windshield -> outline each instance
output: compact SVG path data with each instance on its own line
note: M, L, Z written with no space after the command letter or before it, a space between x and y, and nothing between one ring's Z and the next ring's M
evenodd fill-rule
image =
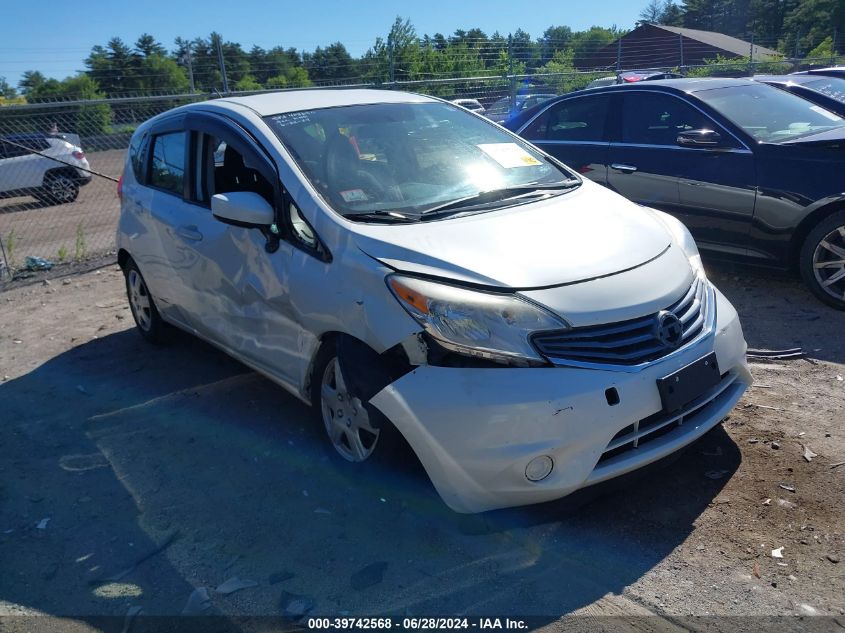
M346 217L365 216L388 213L401 218L417 218L426 211L485 192L547 186L572 179L573 175L547 160L541 153L493 125L450 104L439 103L357 105L287 113L266 117L266 121L289 150L304 173L331 206Z
M696 93L698 97L755 138L764 142L780 142L835 128L845 127L845 120L823 108L788 92L763 84L734 86L701 91Z
M834 77L824 77L813 81L809 81L802 84L805 87L817 92L825 95L840 102L845 103L845 79Z

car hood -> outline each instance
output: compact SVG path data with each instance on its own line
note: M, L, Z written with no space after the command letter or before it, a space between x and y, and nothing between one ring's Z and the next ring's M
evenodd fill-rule
M358 247L365 253L395 270L452 279L467 283L518 289L530 289L570 284L614 274L635 268L660 256L671 245L671 238L666 228L651 212L588 180L577 189L543 201L463 217L422 223L385 225L355 223L354 228Z

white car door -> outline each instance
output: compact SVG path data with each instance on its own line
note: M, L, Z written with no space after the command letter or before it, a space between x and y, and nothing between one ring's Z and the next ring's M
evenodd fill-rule
M282 193L276 169L255 142L233 124L209 114L188 117L194 159L191 165L191 208L183 215L175 233L181 243L180 265L174 272L181 277L180 286L184 291L182 300L192 327L201 334L221 344L249 363L292 385L298 382L304 360L299 352L301 336L308 334L297 322L289 293L288 279L292 258L302 253L266 230L235 226L214 217L210 209L210 198L216 193L239 191L255 191L277 209L281 205Z
M183 278L177 271L194 263L195 255L185 244L192 236L186 227L190 222L192 206L188 201L186 172L188 156L188 134L182 129L167 129L181 126L181 120L177 120L164 129L153 131L149 151L151 155L146 186L152 193L147 199L150 208L138 210L144 218L143 224L149 231L138 239L144 239L143 246L135 249L133 253L149 286L157 298L161 299L159 308L169 318L187 324L187 306L191 304L190 290L181 283Z

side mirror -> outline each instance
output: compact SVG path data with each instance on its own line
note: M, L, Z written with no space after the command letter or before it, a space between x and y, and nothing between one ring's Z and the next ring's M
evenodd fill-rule
M260 195L254 192L242 191L217 194L213 195L211 201L212 214L218 219L226 223L247 227L267 227L273 224L275 220L273 207Z
M717 148L722 146L721 135L713 130L705 129L698 129L696 130L687 130L679 133L676 139L676 143L680 146L685 147L710 148Z

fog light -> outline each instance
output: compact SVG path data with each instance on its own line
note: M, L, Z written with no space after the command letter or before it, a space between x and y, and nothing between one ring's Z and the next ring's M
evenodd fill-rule
M551 457L545 455L541 455L531 460L526 467L525 471L525 475L527 479L533 482L538 482L546 478L552 471L554 463Z

